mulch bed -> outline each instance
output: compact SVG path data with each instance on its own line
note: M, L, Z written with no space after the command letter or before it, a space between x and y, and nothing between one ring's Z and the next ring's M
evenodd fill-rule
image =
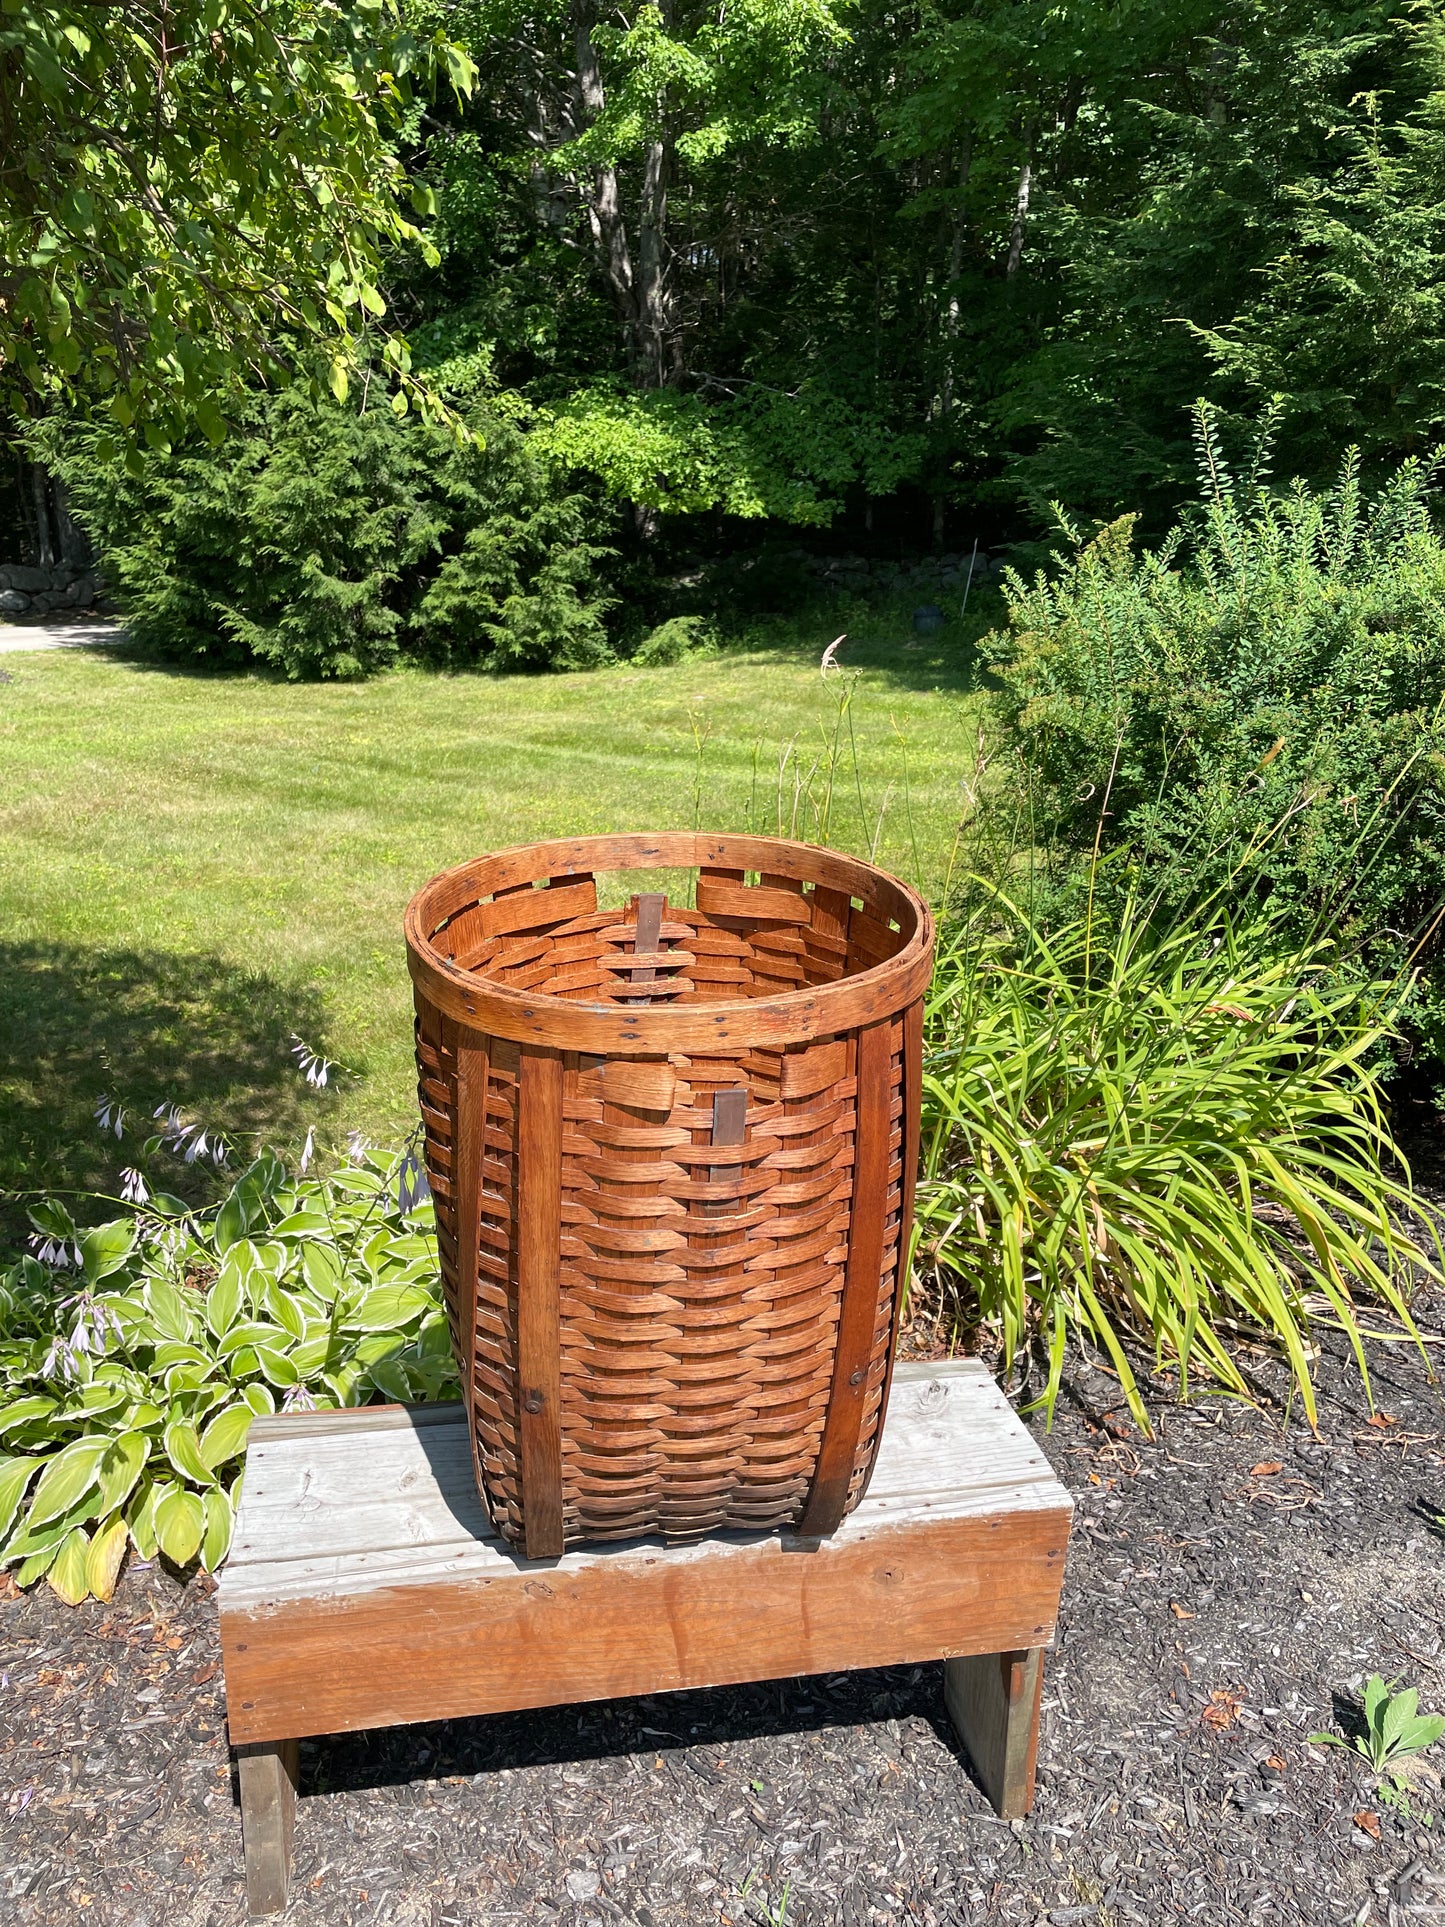
M1216 1400L1163 1408L1158 1438L1146 1442L1119 1419L1118 1384L1102 1372L1076 1369L1044 1448L1079 1502L1060 1632L1047 1664L1038 1799L1029 1821L995 1820L950 1734L937 1666L788 1681L328 1739L305 1746L292 1921L470 1927L497 1921L744 1923L862 1923L1387 1922L1445 1919L1445 1798L1427 1754L1404 1810L1383 1803L1353 1755L1310 1745L1309 1733L1350 1719L1349 1698L1372 1671L1419 1686L1425 1706L1445 1707L1445 1404L1413 1353L1396 1344L1376 1354L1377 1422L1334 1343L1322 1363L1321 1430ZM149 1569L129 1571L111 1605L68 1610L43 1586L0 1602L0 1918L28 1927L88 1921L127 1927L224 1927L244 1919L239 1830L226 1744L212 1589ZM1278 1393L1278 1368L1261 1357L1260 1380Z

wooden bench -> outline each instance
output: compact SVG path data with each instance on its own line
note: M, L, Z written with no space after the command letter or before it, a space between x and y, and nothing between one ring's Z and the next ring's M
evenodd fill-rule
M741 1535L673 1548L645 1540L528 1563L492 1532L476 1494L461 1407L375 1408L259 1419L253 1427L234 1548L221 1580L219 1604L230 1734L238 1759L248 1898L253 1916L284 1907L291 1865L298 1739L305 1736L787 1676L943 1659L946 1708L996 1810L1014 1818L1032 1803L1043 1648L1052 1640L1073 1503L979 1361L897 1367L883 1446L867 1496L829 1540Z

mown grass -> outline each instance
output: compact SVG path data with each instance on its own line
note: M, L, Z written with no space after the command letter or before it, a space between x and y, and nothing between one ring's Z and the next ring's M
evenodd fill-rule
M170 1100L223 1129L293 1143L318 1115L332 1140L353 1127L378 1140L400 1136L413 1119L410 998L400 928L406 899L435 870L482 851L548 835L684 826L790 828L798 757L819 801L842 682L819 678L818 657L841 625L824 619L755 629L747 647L668 669L525 678L400 673L365 684L288 685L254 676L198 676L98 655L7 656L0 692L0 1190L110 1183L124 1148L101 1140L90 1113L100 1094L117 1094L139 1114ZM828 837L863 852L877 834L877 859L936 890L948 865L961 776L972 763L979 715L969 637L954 629L914 647L903 614L862 616L839 655L854 683ZM353 1070L318 1107L287 1055L293 1031ZM793 743L781 783L778 754Z

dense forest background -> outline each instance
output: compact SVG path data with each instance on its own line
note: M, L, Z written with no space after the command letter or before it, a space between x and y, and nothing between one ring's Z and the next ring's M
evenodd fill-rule
M1332 472L1348 442L1377 462L1431 445L1445 417L1442 223L1445 219L1445 23L1438 5L1124 4L989 0L935 7L802 4L544 9L471 0L459 15L483 80L471 106L418 125L418 158L439 190L441 269L410 281L400 296L418 341L436 359L473 354L528 409L555 411L549 436L613 489L657 512L706 509L818 523L888 505L915 539L1025 530L1057 499L1103 519L1130 509L1163 526L1194 478L1187 409L1201 393L1246 416L1284 397L1278 462L1293 472Z
M444 654L492 652L516 661L595 661L630 610L666 615L656 587L682 559L775 542L916 551L1032 543L1047 535L1056 501L1088 527L1129 511L1159 535L1195 488L1190 405L1206 395L1229 423L1272 419L1275 473L1324 480L1357 444L1366 482L1438 443L1445 420L1445 11L1437 0L1346 7L1264 0L997 0L901 7L870 0L738 0L599 8L593 0L422 0L410 28L453 37L477 65L473 91L421 90L399 112L389 138L430 219L427 250L388 245L384 327L405 332L415 372L488 442L487 455L457 448L376 370L304 405L270 387L224 401L233 434L156 432L145 476L128 471L108 434L49 423L55 523L74 506L157 639L222 626L232 648L324 670L366 667L421 621ZM383 584L329 613L351 641L276 640L298 550L316 554L327 582ZM32 478L18 470L11 521L40 541ZM264 572L276 560L271 589L242 595L236 571Z

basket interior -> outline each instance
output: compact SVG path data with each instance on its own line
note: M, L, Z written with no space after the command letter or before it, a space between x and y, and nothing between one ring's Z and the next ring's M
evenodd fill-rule
M819 986L866 971L896 955L912 934L902 902L899 917L846 891L788 875L704 866L690 872L671 870L665 880L646 872L576 873L524 882L457 904L426 935L437 954L459 968L512 989L565 1000L636 1007L726 1002Z

